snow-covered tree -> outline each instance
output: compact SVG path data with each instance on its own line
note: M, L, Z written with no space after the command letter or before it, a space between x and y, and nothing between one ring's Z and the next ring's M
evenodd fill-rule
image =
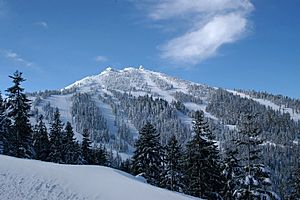
M32 128L29 120L30 114L29 116L30 106L30 100L25 96L24 90L21 86L21 83L26 80L22 76L22 72L16 71L12 76L8 76L13 80L13 86L6 90L7 94L7 108L8 116L12 121L12 131L9 139L11 147L10 148L11 155L18 157L25 158L33 158L32 135Z
M91 146L90 136L88 130L86 129L84 129L82 134L83 138L81 146L82 156L85 164L88 164L92 163Z
M197 111L194 118L193 125L194 135L187 145L185 167L185 192L193 196L204 198L215 199L219 199L223 188L223 181L220 163L219 154L217 147L213 139L214 138L211 132L207 123L204 118L204 113L201 111Z
M158 186L160 182L161 178L162 165L161 150L160 139L159 135L156 131L155 127L149 122L139 131L139 139L137 140L135 145L136 149L133 156L133 168L135 175L139 174L143 176L150 184Z
M57 107L54 113L53 119L50 125L50 151L48 159L50 162L63 163L63 124L60 118L60 113L58 108Z
M239 159L237 158L238 152L235 147L232 147L226 150L226 156L224 160L224 164L223 175L225 179L225 186L224 199L229 200L235 200L234 194L239 184L239 179L242 173L242 171L239 165Z
M291 183L290 181L291 186L290 184L292 190L291 192L290 199L292 200L292 199L296 200L300 200L300 168L297 166L293 173Z
M80 156L76 150L76 139L74 138L74 134L72 126L70 122L67 122L65 128L63 138L63 150L62 148L63 156L63 162L69 164L76 164L78 159L78 156Z
M181 192L183 188L183 172L182 157L183 155L181 146L175 136L176 135L172 135L168 142L166 147L165 148L164 169L164 176L162 182L163 180L163 185L168 189L174 191Z
M261 129L257 125L256 119L257 119L255 114L252 114L248 111L244 111L241 116L241 122L239 125L239 139L236 140L236 144L244 154L242 154L241 162L243 173L240 177L239 181L239 185L234 194L237 199L280 199L271 189L272 183L270 179L270 172L266 166L260 161L261 151L260 145L264 142L261 139Z
M43 121L43 115L40 115L40 116L37 123L34 128L34 136L33 145L35 152L35 159L46 161L48 158L50 151L50 143L49 141L47 129L44 122Z

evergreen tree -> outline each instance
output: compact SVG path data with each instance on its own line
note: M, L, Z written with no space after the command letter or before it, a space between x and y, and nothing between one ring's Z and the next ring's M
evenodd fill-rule
M0 154L3 154L4 152L4 148L6 141L6 133L4 125L5 117L5 113L4 100L3 102L1 91L0 94Z
M63 128L63 124L60 118L60 113L58 108L56 108L50 128L50 151L48 159L48 161L58 163L63 163L63 134L62 130Z
M204 119L204 113L201 111L197 111L195 114L195 118L193 122L193 126L194 134L193 138L189 141L187 145L186 160L186 164L185 168L186 172L185 177L185 186L186 184L185 192L193 196L204 198L213 199L219 199L223 188L223 181L220 163L218 150L213 139L214 138L211 132L207 123Z
M127 173L132 174L133 173L132 170L132 164L130 159L126 159L125 161L121 162L120 170L121 170Z
M296 200L300 200L300 168L298 167L297 167L294 172L292 177L291 186L292 192L291 190L291 195L290 199L292 200L292 199Z
M94 148L92 151L92 159L93 163L91 164L105 166L108 164L107 155L106 151L104 147L100 146L101 147Z
M82 155L84 162L84 164L91 164L94 162L92 161L91 144L90 137L87 129L84 129L83 132L83 138L81 146Z
M35 152L35 159L46 161L49 156L50 148L50 143L49 141L47 129L44 122L43 121L43 115L40 115L37 125L35 126L34 133L34 140L33 145Z
M260 162L261 150L260 146L263 142L261 138L261 129L257 126L256 117L257 115L252 114L248 111L247 111L242 114L241 118L241 122L239 125L239 132L240 136L236 141L237 146L241 149L241 152L244 152L241 159L242 163L241 164L243 172L239 181L240 184L235 192L235 196L238 199L258 199L279 199L279 197L270 189L272 184L270 180L270 173L266 166Z
M4 154L5 150L4 149L7 143L7 131L8 131L5 124L6 124L7 119L5 111L5 109L4 100L3 102L1 91L0 93L0 154Z
M224 160L225 165L224 167L223 174L226 182L225 187L224 199L229 200L235 200L235 198L234 196L235 192L238 187L239 183L239 179L242 173L239 164L239 160L237 157L238 151L235 149L227 149L226 154L226 156Z
M163 181L166 188L170 190L179 192L182 191L183 185L182 179L183 175L182 168L182 151L181 146L178 142L175 135L172 135L167 144L166 149L166 153L164 161L165 164L164 169L164 174Z
M11 155L22 158L30 158L33 156L32 137L32 128L29 121L30 101L24 93L24 89L21 87L21 83L26 80L22 76L21 72L16 71L13 76L9 76L13 82L13 86L6 90L8 98L7 99L7 106L8 116L12 121L12 128L9 140L11 148L9 151L11 152Z
M139 132L139 138L135 145L136 149L133 156L133 168L135 175L140 174L146 179L148 183L158 186L161 180L160 175L161 175L162 167L161 149L160 140L159 134L157 134L156 130L152 124L148 122Z
M62 148L63 156L63 162L69 164L76 164L76 163L78 159L78 152L76 152L76 139L74 138L74 134L72 126L70 122L67 122L65 128L63 138L63 150Z

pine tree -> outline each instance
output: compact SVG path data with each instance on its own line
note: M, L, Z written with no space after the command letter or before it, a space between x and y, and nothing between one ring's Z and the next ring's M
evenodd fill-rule
M46 161L49 156L50 150L50 143L49 141L47 129L44 122L43 121L43 115L40 115L38 121L38 122L34 129L34 138L33 145L35 152L35 159Z
M195 118L193 122L193 126L194 134L193 138L188 142L187 147L186 157L185 176L185 192L193 196L211 199L219 199L223 188L223 181L219 157L219 153L214 141L213 140L213 136L206 121L204 119L204 113L201 111L197 111L195 114Z
M25 91L21 87L21 83L26 80L22 76L21 72L16 71L13 76L9 76L13 81L13 86L6 90L8 98L7 99L7 106L8 116L12 121L12 128L9 140L11 148L10 151L12 155L17 157L24 158L30 158L33 156L32 137L32 128L30 124L29 118L30 106L30 101L23 92Z
M243 152L241 160L242 161L241 165L243 171L241 177L239 181L240 184L234 194L237 199L246 199L250 200L255 199L280 199L271 189L270 172L265 165L261 163L260 159L261 153L261 148L260 146L263 142L261 138L261 129L257 125L256 119L257 115L251 114L248 110L242 114L241 119L239 126L239 139L236 140L236 143L242 153Z
M290 184L291 184L291 189L292 189L290 197L291 200L293 199L294 200L300 200L300 169L298 166L294 171L292 178L292 180Z
M100 146L101 147L94 148L92 151L92 159L93 163L91 164L105 166L108 164L107 154L106 151L104 147Z
M53 119L50 125L50 151L48 159L48 161L58 163L63 163L63 134L62 130L63 128L63 124L60 118L60 113L58 108L57 107L54 113Z
M224 168L223 173L225 180L225 190L224 199L229 200L235 200L234 194L239 184L239 179L242 172L241 171L239 164L239 160L237 157L238 151L235 149L231 149L231 148L226 150L226 156L224 160L225 165Z
M93 162L91 152L92 152L91 149L91 143L89 134L87 129L84 129L83 134L82 133L83 137L83 138L81 146L82 155L84 162L84 164L92 164Z
M67 122L65 128L63 138L63 150L62 148L63 156L63 162L69 164L76 164L76 163L78 159L78 152L76 152L76 139L74 138L74 134L72 126L70 122Z
M164 161L165 167L164 165L164 169L163 186L164 184L168 190L174 191L181 192L183 187L182 176L183 178L182 163L182 151L181 146L178 142L175 135L172 135L167 144L166 149L166 153Z
M156 130L152 124L148 122L139 132L139 138L135 145L136 149L133 156L133 168L135 175L140 174L146 179L148 183L158 186L161 180L162 163L161 152L160 138L156 131Z
M5 111L5 107L1 92L0 93L0 154L4 154L5 150L5 146L7 146L7 136L8 132L7 127L6 125L8 120L7 119Z

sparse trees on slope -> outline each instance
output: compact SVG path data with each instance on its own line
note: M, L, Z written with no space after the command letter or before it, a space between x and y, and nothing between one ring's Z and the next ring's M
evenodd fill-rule
M11 155L22 158L32 158L33 154L32 139L32 128L30 124L29 117L30 105L30 101L24 93L24 89L21 87L21 83L26 80L22 76L22 72L16 71L13 76L9 76L13 82L13 86L6 90L8 96L7 101L7 108L8 116L12 121L12 128L9 140L10 140L10 148Z
M58 108L57 107L54 113L53 120L50 127L50 151L48 159L51 162L59 163L63 163L63 157L62 153L63 147L63 134L62 130L63 128L63 124L60 118L60 113Z
M220 198L220 193L222 192L223 186L222 176L219 158L219 153L216 145L213 140L213 136L211 132L207 123L204 118L204 113L201 111L197 111L195 114L195 118L193 124L194 135L187 145L186 155L185 178L185 185L186 183L185 192L188 194L198 197L213 199L217 199Z
M43 121L43 117L42 114L39 118L37 123L34 129L34 136L33 145L35 152L35 159L46 161L49 155L50 149L50 143L49 141L47 129L44 122Z
M139 138L135 145L136 149L133 156L133 169L135 174L141 174L146 179L148 183L158 186L160 182L160 177L162 169L161 147L159 134L157 133L155 128L152 124L148 122L139 132Z

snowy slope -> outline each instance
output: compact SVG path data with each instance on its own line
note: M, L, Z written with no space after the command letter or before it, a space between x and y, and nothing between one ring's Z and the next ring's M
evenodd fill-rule
M80 166L56 164L32 160L26 160L0 155L0 199L11 200L40 200L45 199L50 200L54 200L58 199L63 200L189 200L198 199L152 186L138 181L135 177L120 171L111 168L96 166Z
M233 93L231 94L237 95L243 98L246 98L251 99L259 103L276 111L280 111L282 113L289 113L291 117L291 119L296 120L294 121L299 121L300 119L300 114L294 113L291 108L288 108L282 107L276 104L271 101L264 99L262 99L254 98L246 94L232 90L228 90L226 91Z

